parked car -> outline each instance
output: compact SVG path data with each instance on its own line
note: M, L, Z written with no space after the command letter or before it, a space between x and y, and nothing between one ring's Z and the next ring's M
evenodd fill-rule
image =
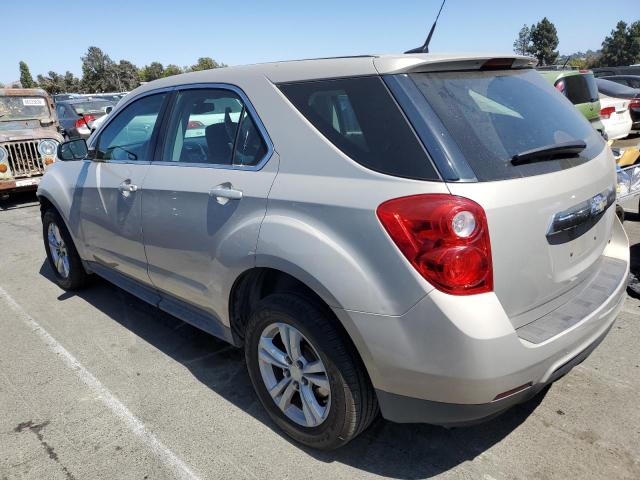
M640 65L632 65L630 66L608 67L600 67L592 69L596 78L608 76L621 75L640 75Z
M52 96L53 102L55 104L59 103L58 102L82 97L78 94L74 93L69 93L71 94L56 94Z
M0 196L5 196L14 191L36 189L44 172L50 164L57 160L57 146L63 139L59 132L59 125L51 99L45 91L40 89L0 89Z
M90 273L97 274L156 306L243 349L249 374L260 402L277 425L302 444L324 449L340 447L366 429L379 410L391 421L462 425L486 419L532 397L586 358L609 331L623 303L629 266L628 240L614 212L616 177L611 149L589 123L532 68L531 58L409 54L296 61L201 71L150 82L128 94L86 144L81 138L60 146L61 161L51 167L39 189L45 249L58 286L71 290L83 287Z
M601 98L601 108L604 99L613 99L618 100L617 105L621 104L626 104L632 124L630 129L635 130L640 129L640 89L631 88L609 80L598 78L597 83Z
M115 106L109 106L105 108L105 114L97 118L90 123L91 128L91 132L94 132L96 130L108 119L108 115L112 112Z
M62 101L56 103L56 111L61 125L64 130L64 134L67 139L80 138L88 138L91 133L91 126L94 121L107 113L107 109L114 106L114 102L105 100L100 100L80 98Z
M631 88L640 89L640 75L617 75L613 76L608 76L598 77L608 80L624 85Z
M598 91L595 78L592 72L588 70L559 69L547 71L539 70L539 73L574 104L577 109L587 118L594 128L602 134L604 133L604 127L599 116L600 107Z

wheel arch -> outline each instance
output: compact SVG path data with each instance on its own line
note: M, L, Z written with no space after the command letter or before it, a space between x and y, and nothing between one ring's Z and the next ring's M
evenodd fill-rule
M236 280L231 289L229 297L229 319L234 345L241 347L244 343L245 331L252 309L260 300L273 293L290 293L301 296L326 312L327 316L342 333L346 341L352 346L356 356L369 382L375 373L375 366L370 353L357 330L341 307L332 303L337 302L329 292L317 282L313 282L313 287L299 278L294 267L289 271L272 267L254 267L243 272Z

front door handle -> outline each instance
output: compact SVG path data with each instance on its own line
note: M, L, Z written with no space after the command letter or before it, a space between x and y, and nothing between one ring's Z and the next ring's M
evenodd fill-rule
M215 198L219 204L224 205L230 200L240 200L243 196L243 192L240 190L232 188L232 183L227 182L212 188L209 192L209 196Z
M139 187L136 185L129 182L131 181L125 181L120 184L118 188L122 195L126 197L127 197L131 194L129 193L135 192L139 190Z

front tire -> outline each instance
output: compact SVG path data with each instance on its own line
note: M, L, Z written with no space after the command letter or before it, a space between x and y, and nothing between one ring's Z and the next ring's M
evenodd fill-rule
M77 290L86 285L88 276L65 224L59 214L54 209L49 209L42 215L43 232L43 236L45 248L48 260L53 272L55 281L60 287L66 290Z
M331 450L346 444L366 429L378 413L378 406L373 389L355 349L335 323L330 314L307 299L293 294L273 294L260 301L252 314L247 327L245 342L245 357L252 384L262 404L275 423L291 437L304 445L323 450Z

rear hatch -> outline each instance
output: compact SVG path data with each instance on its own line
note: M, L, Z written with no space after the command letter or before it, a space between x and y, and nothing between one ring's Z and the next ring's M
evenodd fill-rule
M562 77L555 82L555 87L571 101L589 121L595 121L599 120L599 98L597 85L593 73L577 72Z
M413 97L413 108L428 109L429 123L438 125L438 138L446 145L442 150L448 152L448 160L454 167L440 170L467 172L465 179L442 173L451 193L472 199L485 209L489 228L493 265L494 291L516 328L534 320L568 300L575 288L597 272L602 253L611 236L614 214L613 210L615 175L613 157L601 137L564 96L532 69L411 73L399 76L407 91L414 89L424 98ZM583 147L554 154L536 154L521 162L514 161L514 156L543 147L581 143ZM422 128L415 126L419 135Z

